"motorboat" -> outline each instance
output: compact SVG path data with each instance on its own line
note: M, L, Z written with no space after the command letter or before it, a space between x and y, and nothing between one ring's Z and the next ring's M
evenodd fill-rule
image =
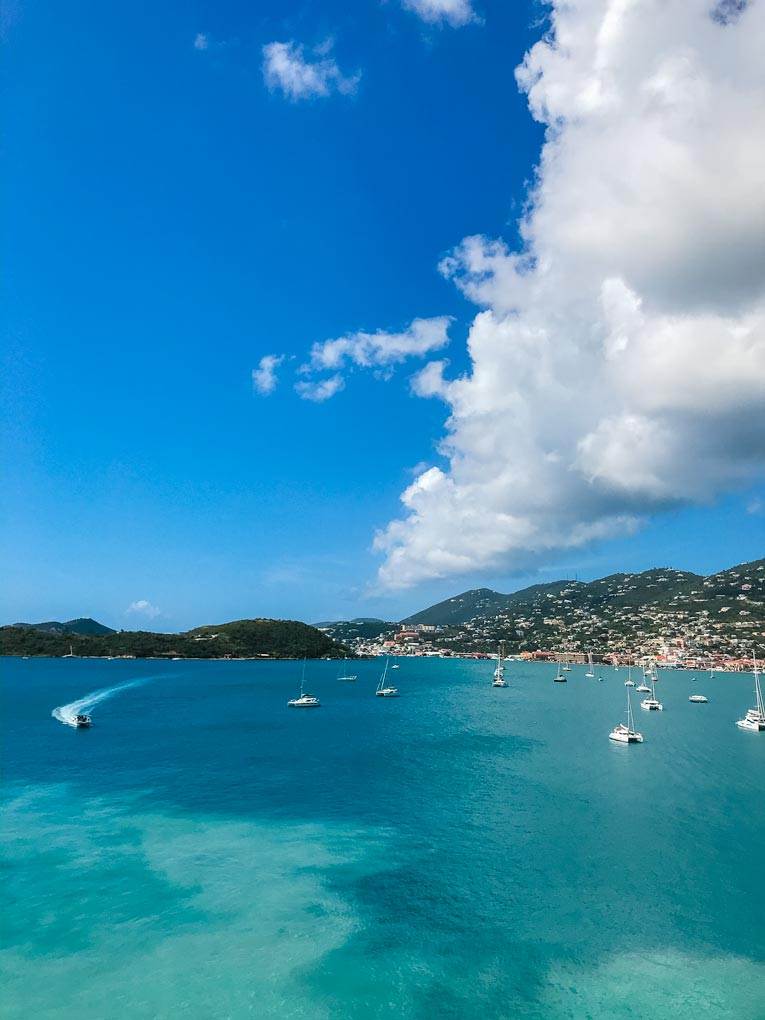
M736 723L739 728L755 732L765 731L765 706L761 688L759 671L756 658L753 653L755 692L755 707L747 711L745 717Z
M73 721L74 728L90 728L92 725L92 720L90 716L86 714L75 714Z
M304 658L303 666L303 670L300 687L300 693L299 697L292 699L288 701L288 707L307 708L320 707L320 701L316 696L309 694L304 691L304 684L306 663Z
M399 693L397 688L387 684L387 675L389 667L389 658L386 662L385 667L378 683L375 693L377 697L398 697Z
M393 664L390 668L392 669L390 670L395 670L400 668L400 665L398 664Z
M631 704L631 692L628 687L627 692L627 719L626 724L621 723L614 727L608 737L613 741L628 744L632 743L643 742L643 735L634 729L634 722Z
M688 697L689 702L694 703L708 703L708 698L704 696L699 694L695 694Z

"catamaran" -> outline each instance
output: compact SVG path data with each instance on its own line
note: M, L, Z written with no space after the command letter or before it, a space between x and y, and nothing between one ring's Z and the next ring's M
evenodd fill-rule
M699 694L695 694L688 697L689 702L694 703L708 703L708 698L704 696Z
M753 652L753 661L755 688L755 707L747 711L745 717L737 722L737 727L756 732L765 730L765 707L760 682L760 675L755 654Z
M304 692L304 684L306 663L304 659L300 688L300 693L299 697L288 701L288 707L308 708L309 707L320 707L320 702L318 698L313 695Z
M632 666L630 663L628 666L628 677L625 683L625 687L633 687L636 685L632 679Z
M641 701L641 708L650 711L663 711L663 704L656 698L655 691L655 678L652 674L651 681L651 693L649 697L645 698Z
M386 684L387 676L389 668L389 659L386 659L386 663L375 692L376 696L381 697L397 697L399 693L397 688Z
M627 692L627 724L620 723L614 728L609 735L609 739L614 741L628 744L635 742L643 742L643 735L634 729L634 722L631 704L631 692L628 687Z
M588 652L588 669L584 676L587 678L593 678L595 677L593 665L593 657L592 652Z
M643 681L636 688L636 692L645 693L650 693L651 687L646 683L646 679L650 680L653 676L652 667L648 664L643 670Z
M504 677L504 658L503 645L500 643L497 656L497 665L494 671L492 686L497 687L506 687L507 683Z
M340 673L337 678L339 682L340 681L354 682L358 679L357 675L353 674L346 674Z

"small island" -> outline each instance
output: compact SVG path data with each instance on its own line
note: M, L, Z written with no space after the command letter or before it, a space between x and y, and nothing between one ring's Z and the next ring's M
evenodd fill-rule
M181 633L158 633L147 631L115 631L90 619L78 619L67 623L19 624L0 627L0 655L11 656L147 658L244 659L345 658L352 654L347 648L316 628L298 621L258 618L234 621L218 625L206 625Z

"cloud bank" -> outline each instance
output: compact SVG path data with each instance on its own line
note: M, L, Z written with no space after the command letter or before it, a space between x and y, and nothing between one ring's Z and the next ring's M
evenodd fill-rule
M267 87L273 91L280 91L292 101L328 96L335 92L346 95L355 92L361 74L347 76L341 72L336 62L329 54L331 42L322 44L316 51L317 60L306 59L304 47L292 41L286 42L273 41L263 47L263 74Z
M412 382L416 394L442 399L450 409L441 451L449 464L422 472L401 496L405 513L377 535L375 545L386 557L379 574L383 585L400 588L423 580L491 569L524 570L564 550L635 529L645 516L669 507L705 500L762 474L765 467L765 118L765 5L739 2L708 3L693 0L553 0L550 32L528 52L516 75L534 117L546 126L546 138L517 251L488 237L468 237L441 263L440 270L480 307L469 332L470 373L448 381L443 361L430 363Z

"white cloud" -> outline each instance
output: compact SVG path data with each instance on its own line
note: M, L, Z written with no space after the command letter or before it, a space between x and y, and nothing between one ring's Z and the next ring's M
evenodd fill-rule
M448 331L451 321L450 317L443 316L426 319L416 318L402 332L394 333L380 330L374 333L359 331L342 337L313 344L307 363L301 366L301 374L309 376L315 372L332 371L336 374L326 381L329 385L323 386L321 382L305 382L297 384L296 389L304 398L326 400L344 387L344 379L340 371L350 366L375 369L380 378L390 378L394 365L399 364L411 357L422 357L447 345L449 341Z
M209 36L205 33L199 32L195 37L193 45L196 50L203 51L207 50L209 48L210 44Z
M141 599L131 603L126 610L126 614L143 616L149 619L154 619L161 615L161 610L146 599Z
M295 384L295 389L302 399L318 402L324 402L346 387L343 376L339 373L317 381L300 381Z
M332 44L331 40L327 40L317 48L316 54L319 59L312 61L306 58L303 46L293 42L271 42L263 47L263 75L269 90L279 90L292 101L316 97L325 97L336 91L342 94L350 94L356 90L361 74L347 76L342 73L334 59L329 56Z
M267 395L273 392L278 382L277 377L276 370L284 360L284 356L272 355L265 355L260 360L257 368L252 370L252 381L254 389L262 395Z
M406 9L415 13L424 21L430 24L446 23L454 27L459 27L479 19L472 7L471 0L402 0L402 6Z
M317 343L312 346L308 368L312 370L325 370L342 368L348 363L367 368L376 366L385 368L414 356L421 357L448 344L448 331L451 319L445 316L426 319L416 318L402 332L394 333L380 330L374 333L359 331L340 338Z
M531 48L517 74L533 115L548 128L536 182L521 230L522 248L512 252L502 242L474 236L463 241L439 268L481 309L467 338L472 369L465 376L448 381L441 362L428 365L411 381L415 393L445 400L450 412L441 448L448 464L424 472L402 495L404 514L376 537L376 547L387 556L380 572L383 583L394 588L430 578L499 568L527 569L567 549L636 528L646 516L669 506L705 500L763 474L765 467L765 198L761 170L765 157L765 5L677 0L553 0L551 33Z

